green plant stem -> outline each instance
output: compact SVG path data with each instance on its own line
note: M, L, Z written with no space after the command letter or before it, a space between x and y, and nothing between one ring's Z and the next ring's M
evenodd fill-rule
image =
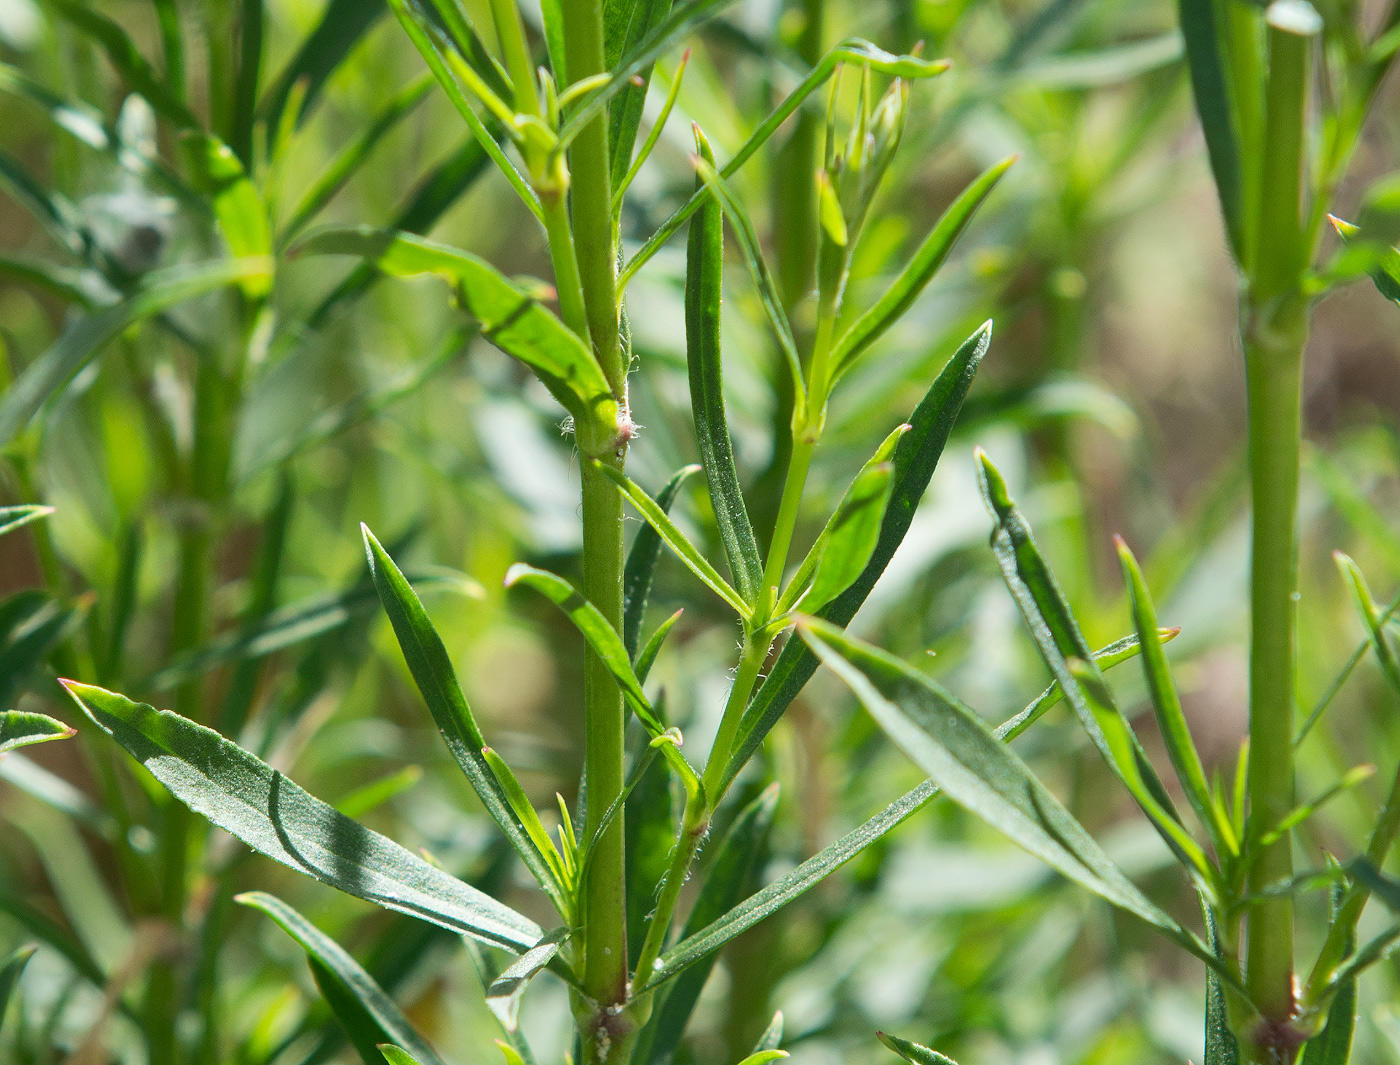
M1265 100L1264 151L1259 183L1257 246L1243 313L1249 416L1249 457L1252 504L1249 785L1251 841L1284 818L1294 804L1293 751L1297 566L1297 504L1301 430L1302 359L1307 339L1307 306L1298 289L1308 247L1302 231L1301 180L1309 39L1271 27L1269 31L1269 74ZM1272 1026L1286 1025L1295 1012L1293 900L1285 896L1266 900L1250 910L1247 919L1247 990L1257 1009ZM1285 837L1258 851L1249 882L1255 892L1292 874L1291 838ZM1246 1038L1246 1049L1260 1061L1278 1061L1283 1046Z
M586 343L591 341L590 331L568 211L566 192L557 188L543 188L536 186L543 211L561 318Z
M580 1018L583 1065L626 1061L636 1034L632 1019L616 1009L627 995L627 948L623 822L617 817L596 842L584 895L584 991L591 1000L591 1015ZM580 131L568 151L573 194L572 229L589 337L599 363L621 408L620 421L627 426L625 367L619 341L606 108ZM588 831L591 836L624 786L624 714L621 693L602 661L588 651L585 664L585 767ZM586 462L582 464L584 593L618 632L622 631L623 519L621 497L603 473ZM601 0L564 0L563 11L567 70L576 81L605 71ZM609 454L592 456L622 469L625 462L625 437Z
M724 798L718 790L730 757L739 723L757 682L761 670L771 648L772 638L767 629L746 635L738 668L705 769L702 785L711 810Z

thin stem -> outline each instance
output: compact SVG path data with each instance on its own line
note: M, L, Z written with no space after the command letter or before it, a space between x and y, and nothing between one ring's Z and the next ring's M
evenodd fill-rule
M514 0L491 0L490 6L497 37L511 78L515 110L523 114L539 116L540 112L539 98L535 85L535 77L526 40L521 14Z
M584 986L592 1013L581 1018L583 1065L626 1060L636 1031L631 1018L613 1008L625 1003L627 991L627 946L623 823L619 817L596 837L588 881L584 886ZM612 225L607 113L605 108L579 132L568 151L573 193L572 228L586 323L594 352L627 421L625 367L621 351L615 286L616 253ZM625 720L620 691L600 658L587 651L585 666L585 775L588 792L588 835L592 837L606 811L623 791ZM621 496L597 466L582 462L584 594L620 634L622 626L623 518ZM601 0L564 0L565 65L574 82L605 71ZM625 442L609 454L593 456L621 470L625 464Z
M1295 594L1297 573L1296 530L1302 338L1297 339L1295 358L1281 358L1256 350L1248 351L1249 431L1253 527L1251 582L1250 713L1249 783L1251 834L1254 839L1287 815L1294 805L1293 755ZM1288 1018L1293 1010L1293 918L1291 898L1283 896L1262 901L1248 912L1248 991L1265 1017ZM1251 888L1257 892L1292 875L1291 838L1285 837L1260 850L1250 876Z
M588 344L591 340L588 319L564 191L537 187L543 211L561 316L566 325Z
M634 984L639 987L645 985L653 973L656 962L664 946L689 869L709 828L710 820L710 807L698 793L687 798L680 833L673 846L657 901L638 960Z
M747 706L772 643L772 638L766 631L750 632L745 639L739 665L706 766L702 783L705 795L712 809L717 806L723 797L718 791L731 754L736 732L744 711Z

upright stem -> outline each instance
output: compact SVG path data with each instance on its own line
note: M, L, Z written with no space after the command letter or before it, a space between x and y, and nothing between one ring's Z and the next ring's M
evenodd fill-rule
M620 405L620 420L624 428L629 422L626 404L626 370L619 341L606 108L577 135L570 148L573 235L588 331L596 357ZM623 820L618 817L596 843L588 882L584 887L584 989L594 1007L581 1026L584 1065L626 1061L635 1032L630 1018L614 1008L625 1003L627 990L627 946ZM585 768L588 832L593 832L624 786L624 711L620 692L603 662L588 651L585 667ZM582 463L583 574L584 594L620 633L622 628L623 516L621 498L610 481L589 463ZM564 0L565 64L572 81L605 71L601 0ZM625 437L610 454L592 456L621 469L625 461Z
M1243 312L1249 415L1249 452L1252 504L1249 793L1252 840L1277 825L1294 805L1293 750L1297 565L1297 512L1303 355L1308 333L1307 304L1298 287L1309 246L1302 231L1301 174L1310 38L1270 26L1263 157L1259 185L1256 245ZM1258 1062L1291 1061L1297 1044L1288 1028L1295 1011L1293 905L1287 896L1269 899L1249 909L1246 977L1248 994L1265 1019L1265 1027L1246 1043L1247 1052ZM1253 891L1287 878L1292 874L1291 839L1287 835L1259 852L1250 874Z

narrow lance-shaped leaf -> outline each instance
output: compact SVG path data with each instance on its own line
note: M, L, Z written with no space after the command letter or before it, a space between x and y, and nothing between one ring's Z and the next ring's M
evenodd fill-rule
M662 540L691 571L736 611L746 621L751 614L750 608L736 590L731 587L650 496L621 472L604 463L596 463L597 469L614 482L624 497L657 533Z
M626 560L623 576L623 640L630 659L636 663L640 637L641 627L645 617L655 567L658 560L662 544L660 536L650 524L643 524L636 534ZM702 468L697 465L689 465L674 473L656 497L656 505L663 514L668 514L685 479Z
M876 547L893 485L894 466L890 460L898 441L911 427L905 423L889 435L872 458L860 470L780 599L779 613L787 609L788 600L801 595L800 606L808 613L818 612L860 577Z
M822 617L839 625L849 622L874 587L905 536L939 460L961 406L991 339L991 324L989 320L959 347L909 418L912 429L900 438L893 453L894 480L876 548L858 579L819 613ZM721 795L816 670L817 660L800 640L789 640L741 719L733 755L726 766Z
M882 1043L910 1065L958 1065L952 1059L926 1046L882 1032L877 1032L877 1036Z
M1179 15L1196 109L1201 121L1211 167L1232 249L1237 260L1244 257L1242 180L1239 141L1217 28L1221 24L1216 15L1214 0L1178 0Z
M443 1065L441 1059L411 1025L395 1003L349 953L279 898L263 892L249 892L236 897L235 901L260 911L272 919L305 950L317 983L351 1042L367 1065L380 1065L377 1044L391 1041L410 1050L422 1065Z
M1064 699L1063 690L1056 679L1022 711L1006 724L1023 731ZM1123 638L1095 651L1094 658L1101 671L1137 656L1141 650L1138 638L1136 634ZM1179 628L1157 629L1161 642L1168 642L1181 633Z
M115 305L76 319L43 354L28 366L0 400L0 447L10 443L52 396L79 372L103 347L135 322L159 313L179 303L225 286L271 276L272 260L261 256L247 259L223 260L193 266L180 265L145 276L133 293Z
M536 219L543 220L543 211L537 195L526 178L504 152L473 107L473 99L491 99L496 106L495 115L503 123L510 121L509 114L500 114L504 107L487 80L482 78L443 36L436 22L423 11L415 0L388 0L389 6L481 147L496 165Z
M610 440L617 430L617 402L591 350L529 292L474 255L403 232L376 230L370 226L318 231L297 245L293 253L340 254L364 256L384 272L398 276L437 274L455 285L465 309L481 324L483 334L506 353L525 363L574 417L581 444L594 449Z
M549 964L558 953L562 944L569 938L569 929L559 928L545 935L538 944L504 970L486 989L486 1004L507 1032L516 1032L520 1000L529 981Z
M537 942L542 932L532 921L311 796L279 772L216 733L168 711L161 711L93 686L64 681L79 706L186 805L260 853L347 893L515 952L524 952Z
M1015 160L1011 157L991 167L975 180L944 213L905 268L882 296L850 326L837 342L831 356L833 384L849 370L866 350L888 330L908 309L930 281L977 210Z
M409 582L366 526L361 525L371 575L406 662L443 739L480 800L560 912L568 913L568 903L550 866L511 807L482 753L486 741L471 711L441 639Z
M685 297L685 317L691 404L697 442L708 485L716 522L737 590L747 603L754 604L763 587L763 565L738 478L725 409L721 349L722 270L723 260L723 212L713 198L692 217L688 240ZM697 149L704 161L713 169L714 154L698 127L694 127Z
M676 975L794 900L920 810L940 793L934 781L924 781L854 830L802 863L794 870L768 885L698 932L688 935L662 958L662 966L650 984L655 985ZM1023 712L1005 722L994 731L996 739L1009 743L1028 729L1034 719ZM1104 663L1105 667L1130 657L1126 655Z
M1206 973L1206 1000L1204 1041L1205 1065L1238 1065L1238 1047L1234 1036L1229 1027L1224 990L1216 973L1208 969ZM1220 951L1217 925L1213 913L1203 896L1201 900L1205 924L1207 946L1218 955Z
M697 173L730 222L758 291L760 299L788 365L793 381L801 383L804 378L800 357L784 305L747 212L711 162L703 153L707 146L697 125L695 131L702 153L695 161ZM689 312L689 288L686 308Z
M393 1044L379 1044L377 1048L388 1065L427 1065L427 1063L415 1058L402 1048Z
M661 623L649 638L637 656L634 667L638 681L644 683L667 636L683 614L683 610L678 610Z
M996 523L992 538L993 550L1004 577L1042 655L1092 741L1162 837L1210 895L1215 893L1214 870L1201 848L1180 823L1169 796L1097 669L1083 636L1049 568L1037 548L1028 525L1010 497L999 472L979 448L978 463L984 498Z
M846 636L841 630L816 618L800 622L798 631L818 656L845 683L884 731L949 797L1068 878L1180 941L1189 938L1176 922L1147 899L1108 858L1090 835L976 714L930 680L896 658Z
M671 0L603 0L605 68L610 71L618 67L624 58L634 53L645 38L665 21L671 10ZM630 165L651 78L652 64L647 64L623 85L610 102L608 125L612 188L622 188ZM560 0L549 0L556 5Z
M1142 573L1133 554L1121 537L1116 540L1120 561L1128 591L1130 608L1140 644L1142 666L1159 728L1178 778L1196 815L1211 834L1221 853L1238 853L1239 845L1228 819L1213 801L1202 763L1194 743L1163 651L1154 607Z
M507 588L520 582L534 589L554 603L575 625L593 652L609 671L627 703L654 740L661 743L659 750L690 790L698 785L696 774L679 750L678 730L668 730L656 715L629 662L621 639L599 610L562 577L518 562L506 574Z
M39 713L15 711L0 711L0 756L21 747L70 737L76 734L76 730L57 720Z
M1373 651L1385 677L1396 691L1400 693L1400 666L1385 630L1382 612L1375 602L1369 586L1356 563L1342 551L1334 552L1334 559L1347 582L1358 612L1367 628Z

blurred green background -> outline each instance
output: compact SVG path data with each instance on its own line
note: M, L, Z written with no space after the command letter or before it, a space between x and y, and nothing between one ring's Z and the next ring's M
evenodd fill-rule
M470 332L440 281L350 280L346 260L280 258L268 312L249 322L235 294L208 294L121 334L0 455L0 501L54 505L49 522L0 540L0 595L45 589L49 640L9 698L77 724L52 679L71 672L167 707L183 681L192 706L330 803L351 803L379 831L511 890L511 904L537 916L542 903L492 844L489 824L438 742L366 581L358 522L366 522L419 582L484 728L543 808L557 789L571 802L581 762L581 641L548 604L500 587L507 566L522 559L569 574L578 568L577 472L558 406L516 365ZM915 86L908 135L856 258L855 292L896 266L973 174L1012 152L1021 157L917 307L836 398L807 505L812 535L857 466L909 410L957 343L987 317L996 321L991 351L909 537L854 628L925 667L996 722L1018 710L1048 683L989 553L970 450L980 443L1008 474L1095 646L1130 631L1110 536L1121 532L1145 562L1163 623L1184 629L1169 648L1208 768L1231 775L1246 721L1244 381L1235 328L1236 290L1183 67L1174 5L1158 0L838 0L786 8L780 0L743 0L697 35L676 111L622 218L624 236L639 241L691 191L689 121L699 121L724 159L799 77L814 11L827 46L850 34L955 60L950 74ZM780 1007L797 1065L880 1060L874 1029L889 1029L969 1061L1033 1065L1199 1061L1202 974L951 806L935 806L723 953L677 1061L735 1062ZM296 946L228 895L255 886L279 893L360 957L391 966L408 1013L453 1061L486 1061L497 1053L472 954L452 938L307 882L217 835L197 835L181 932L165 943L140 868L170 805L147 795L115 746L86 736L0 761L0 952L32 937L36 913L97 967L98 981L50 943L31 964L3 1060L55 1063L96 1034L89 1062L145 1060L133 1020L117 1005L142 979L151 942L171 951L182 979L176 1039L218 1063L345 1061ZM0 0L0 383L46 351L71 317L145 274L217 255L207 208L112 146L177 163L181 147L56 1ZM1366 282L1322 303L1308 356L1300 637L1304 710L1320 698L1363 634L1329 554L1346 549L1387 599L1400 581L1400 317ZM267 0L251 125L220 111L247 37L231 0L181 4L187 106L242 144L279 229L333 162L423 70L420 59L378 0ZM543 236L498 174L476 161L460 121L434 87L391 126L314 220L417 225L516 274L550 276ZM774 733L762 767L782 783L782 806L761 881L778 876L919 780L840 688L819 676ZM652 490L696 453L686 390L681 245L675 241L631 286L633 477ZM1060 710L1019 748L1137 879L1194 925L1191 888ZM653 616L687 610L653 676L690 741L703 750L723 702L735 629L670 557L659 568ZM737 259L727 279L724 359L737 457L760 517L771 492L777 359L746 271ZM1400 759L1400 715L1368 660L1301 751L1301 794L1313 795L1343 767ZM1379 100L1340 205L1400 217L1400 93L1393 82ZM769 147L734 180L791 284L789 183L799 150ZM1302 830L1310 866L1347 849L1383 795L1375 781L1340 798ZM1400 1061L1395 963L1364 986L1357 1062ZM182 628L175 602L185 533L206 529L215 573L197 629ZM569 1052L564 988L541 979L526 996L523 1020L542 1062ZM209 411L192 399L199 367L233 344L246 350L237 408ZM162 3L102 1L97 9L159 67ZM229 471L216 499L190 480L195 442L213 418ZM316 75L276 154L278 106L299 69ZM339 34L351 45L322 81L302 45ZM718 543L702 493L678 507L687 531ZM662 60L642 129L658 111L679 56ZM1126 706L1145 710L1136 671L1113 674ZM100 804L112 785L131 802L129 822ZM275 580L258 568L278 535L284 544ZM491 26L484 3L465 0L479 27ZM0 654L24 654L14 629ZM1151 753L1151 713L1137 717Z

